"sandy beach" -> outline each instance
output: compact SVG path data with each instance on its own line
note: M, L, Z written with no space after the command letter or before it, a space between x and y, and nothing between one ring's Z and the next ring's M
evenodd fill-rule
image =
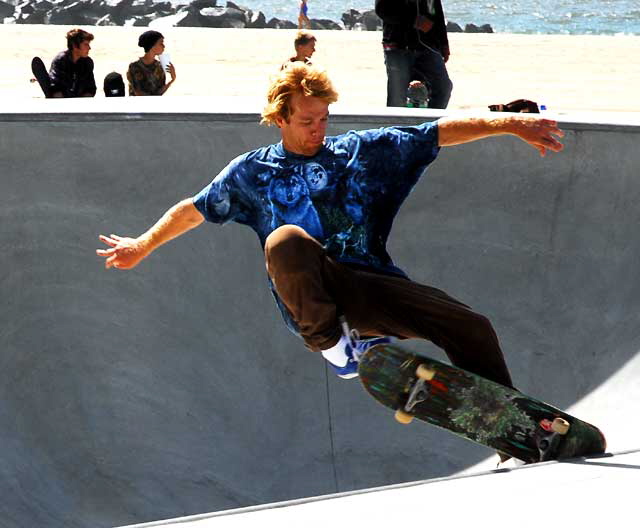
M449 35L452 54L448 66L454 87L449 109L486 110L487 105L525 98L545 104L551 112L597 111L616 112L640 112L640 36L598 36L453 33ZM213 29L203 28L162 28L167 48L176 67L178 78L165 97L180 96L240 96L262 102L270 77L293 52L294 30ZM332 77L341 96L340 103L352 107L378 107L386 105L386 78L379 32L319 31L314 62L325 67ZM3 69L0 85L2 98L42 98L39 86L31 83L30 60L35 55L41 56L48 66L54 55L66 47L65 33L70 27L45 25L1 25L0 30L2 40L0 59ZM91 55L95 62L95 78L102 98L102 81L108 72L117 71L125 75L128 65L142 54L136 39L146 29L137 27L86 27L95 35Z

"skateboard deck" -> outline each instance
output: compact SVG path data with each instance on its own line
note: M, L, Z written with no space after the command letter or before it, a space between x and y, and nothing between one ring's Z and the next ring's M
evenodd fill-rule
M606 440L598 428L543 402L459 368L425 357L416 355L393 345L375 345L361 357L358 369L360 379L365 388L379 403L396 411L396 419L406 424L414 417L527 463L599 454L606 450Z
M51 82L49 74L42 60L38 57L34 57L32 60L31 65L32 72L34 76L42 90L46 98L51 98Z

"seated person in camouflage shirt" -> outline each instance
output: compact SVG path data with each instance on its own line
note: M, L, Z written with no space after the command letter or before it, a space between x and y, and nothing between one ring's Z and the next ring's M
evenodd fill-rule
M129 84L129 95L134 96L140 96L163 95L176 79L176 73L175 68L171 62L167 68L171 76L171 80L166 82L165 72L156 57L164 52L165 48L163 35L156 31L150 30L143 33L139 38L138 45L144 49L145 53L139 60L130 64L128 69L127 76Z
M67 34L67 50L61 52L53 59L49 73L51 84L51 97L63 98L84 97L93 97L96 93L96 86L93 72L94 68L93 60L88 56L91 49L90 42L95 38L92 34L80 29L72 29Z

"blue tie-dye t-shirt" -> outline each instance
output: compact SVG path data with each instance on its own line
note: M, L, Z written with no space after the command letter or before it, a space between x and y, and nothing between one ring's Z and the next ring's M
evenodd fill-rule
M279 226L290 224L298 225L323 244L330 256L337 261L356 264L384 273L404 275L394 264L386 249L386 241L398 210L425 169L436 157L439 151L437 122L431 122L416 126L402 126L350 132L325 139L324 145L315 156L309 157L285 151L282 142L243 154L228 164L211 183L193 198L193 203L208 221L218 223L234 221L251 227L257 234L263 247L269 234ZM277 301L290 328L295 329L289 314L276 296Z

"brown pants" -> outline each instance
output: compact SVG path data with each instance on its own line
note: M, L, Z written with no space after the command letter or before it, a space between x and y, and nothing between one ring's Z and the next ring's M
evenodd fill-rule
M326 349L336 344L341 335L339 316L343 314L351 328L356 328L362 336L393 336L399 338L419 338L428 340L444 350L453 364L492 380L511 387L512 383L496 334L489 320L440 290L416 283L408 279L360 270L335 261L328 256L321 244L296 225L284 225L270 234L265 243L266 266L278 294L298 325L307 346L316 351Z

